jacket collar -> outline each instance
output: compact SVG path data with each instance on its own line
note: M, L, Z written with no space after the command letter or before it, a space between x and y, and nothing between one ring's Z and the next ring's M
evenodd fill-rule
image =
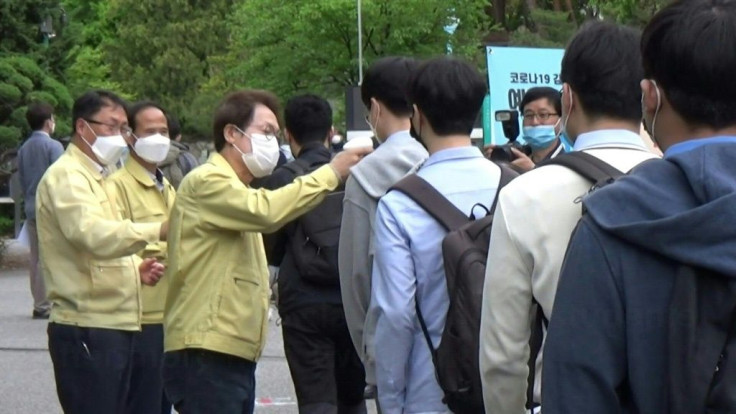
M240 180L236 173L232 167L224 157L218 152L215 152L209 156L208 162L214 165L220 169L228 176L235 179Z
M66 152L88 171L97 181L101 181L103 178L103 172L105 171L105 167L102 166L88 156L78 147L74 143L70 143L67 148Z
M131 156L129 156L124 165L124 168L142 185L149 188L155 186L156 184L151 177L151 174L136 160Z

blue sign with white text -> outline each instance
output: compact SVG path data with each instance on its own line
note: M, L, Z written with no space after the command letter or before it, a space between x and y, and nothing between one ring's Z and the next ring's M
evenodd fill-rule
M496 111L512 109L517 109L527 89L544 86L562 89L562 84L559 76L564 49L556 49L522 48L510 47L489 47L487 49L487 58L490 100L491 131L490 144L503 144L507 142L500 122L496 122L494 116Z

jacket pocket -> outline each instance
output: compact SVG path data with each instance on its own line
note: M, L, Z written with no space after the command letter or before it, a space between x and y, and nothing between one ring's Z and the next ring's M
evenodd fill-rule
M251 270L242 271L234 270L229 272L226 278L222 282L217 300L217 315L216 330L222 334L255 344L260 344L262 340L265 322L266 307L263 299L266 295L257 274Z
M132 261L121 261L90 261L91 287L89 296L85 301L85 310L89 312L98 313L128 311L135 308L137 289L135 280L136 274Z

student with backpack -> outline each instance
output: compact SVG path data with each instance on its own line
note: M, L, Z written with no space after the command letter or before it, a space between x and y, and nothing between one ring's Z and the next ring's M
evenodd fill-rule
M644 161L655 157L646 147L639 136L641 60L638 51L639 35L633 30L608 23L590 23L583 27L570 42L563 57L561 70L562 88L562 127L574 143L574 152L559 156L516 179L500 192L491 237L484 288L480 338L480 367L485 405L490 413L517 414L533 408L544 402L540 397L542 358L543 352L533 353L529 344L533 332L538 334L552 315L558 277L570 235L583 212L579 201L594 185L601 185ZM529 375L530 355L537 356L533 376ZM588 410L573 410L568 413L597 412ZM531 388L527 382L531 376L535 383Z
M432 355L442 335L450 302L443 265L442 242L448 232L439 221L402 191L390 191L379 202L375 223L375 257L373 269L371 313L376 315L375 350L378 399L383 413L446 413L450 410L444 401L445 394L436 378ZM499 167L485 158L479 149L471 144L470 134L487 90L484 77L469 64L453 58L443 57L424 62L412 74L408 90L409 101L414 105L411 126L414 136L428 149L430 156L416 173L467 217L474 213L480 217L491 208L501 175ZM425 338L417 311L421 311L432 347Z
M278 277L278 307L281 318L285 353L296 392L300 414L356 414L367 413L363 396L365 385L365 373L359 357L352 343L343 309L337 259L344 189L341 185L312 210L288 224L277 232L265 237L269 265L280 266ZM332 111L327 101L315 95L296 96L288 101L284 111L285 136L296 159L278 168L270 175L260 180L258 186L274 190L290 184L295 178L309 173L330 162L331 156L329 141L332 134Z
M691 414L736 412L736 162L736 83L731 79L736 65L736 0L679 0L660 10L643 30L641 49L644 72L640 85L642 117L655 142L664 152L664 159L644 163L624 177L583 199L586 211L571 240L562 270L545 351L543 392L544 414L593 413ZM606 54L615 49L607 44Z

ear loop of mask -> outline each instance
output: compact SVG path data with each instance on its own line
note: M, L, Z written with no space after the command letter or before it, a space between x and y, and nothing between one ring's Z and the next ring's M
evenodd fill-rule
M560 134L558 134L558 138L563 132L566 133L568 132L566 130L568 125L569 119L571 115L573 103L573 99L572 94L570 90L568 85L568 92L570 97L569 102L568 114L567 115L564 122L562 124L560 130ZM560 120L561 121L562 117Z
M657 82L655 80L651 80L655 87L655 91L657 96L657 106L652 122L651 132L650 132L652 140L655 144L659 145L655 137L655 130L658 113L661 107L661 97Z

